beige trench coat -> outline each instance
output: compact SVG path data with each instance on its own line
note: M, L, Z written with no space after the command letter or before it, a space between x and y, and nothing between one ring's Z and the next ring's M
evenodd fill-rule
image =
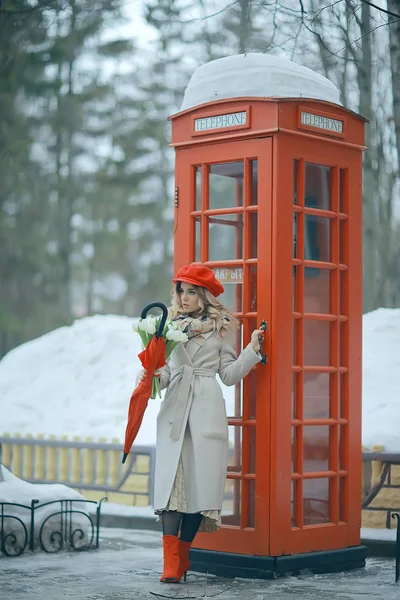
M215 377L217 371L224 385L231 386L239 382L262 358L248 345L238 357L229 342L215 331L207 334L203 347L192 338L186 345L181 343L175 348L161 374L161 388L168 388L161 406L157 421L157 436L154 510L163 510L168 504L176 473L180 455L182 456L188 514L205 510L222 509L228 458L228 428L225 404L220 387Z

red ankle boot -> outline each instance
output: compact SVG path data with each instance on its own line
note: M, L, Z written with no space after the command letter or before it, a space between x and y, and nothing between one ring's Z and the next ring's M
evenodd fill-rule
M183 575L186 581L186 572L189 570L190 566L189 556L189 552L192 542L187 542L179 540L179 549L180 565L179 574L181 579Z
M168 535L163 535L163 548L164 566L162 575L160 579L161 582L170 583L179 583L181 578L180 571L179 541L179 540L176 536Z

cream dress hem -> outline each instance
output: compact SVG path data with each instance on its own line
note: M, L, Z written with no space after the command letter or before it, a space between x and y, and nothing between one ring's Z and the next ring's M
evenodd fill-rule
M183 467L182 458L180 457L174 482L171 492L168 504L164 510L169 511L175 511L185 513L187 512L186 492L185 491ZM210 532L218 530L221 525L221 511L217 509L208 510L200 511L203 516L198 532ZM158 510L154 512L158 517L157 521L161 521L161 516L162 510Z

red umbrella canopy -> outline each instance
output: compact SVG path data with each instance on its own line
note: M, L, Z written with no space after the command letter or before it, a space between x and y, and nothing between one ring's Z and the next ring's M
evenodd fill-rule
M164 338L154 335L147 347L138 355L144 368L147 372L147 376L143 378L132 394L130 401L128 413L128 421L125 435L124 454L122 462L124 463L140 428L152 389L152 378L156 370L162 367L166 364L165 358L166 354L166 344Z

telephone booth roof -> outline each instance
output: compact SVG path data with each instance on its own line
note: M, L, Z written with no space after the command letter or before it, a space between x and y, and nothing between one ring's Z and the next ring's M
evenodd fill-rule
M301 123L301 109L313 109L311 118L332 118L334 123L340 115L341 131L318 130L328 136L364 148L364 118L341 105L339 91L334 84L325 77L309 69L284 58L258 53L252 53L221 58L203 65L194 72L188 84L180 111L169 118L173 121L172 146L203 143L207 140L214 139L244 138L274 133L278 131L303 129L307 130L307 123ZM217 118L233 111L237 119L241 118L243 123L236 122L233 127L202 127L201 119ZM315 133L315 126L308 130ZM322 112L318 116L318 107Z

